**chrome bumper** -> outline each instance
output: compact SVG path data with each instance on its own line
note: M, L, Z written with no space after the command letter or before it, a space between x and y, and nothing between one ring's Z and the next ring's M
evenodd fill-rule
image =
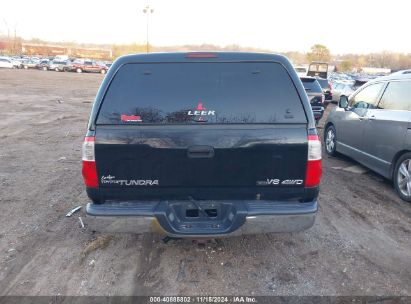
M158 233L175 237L217 237L279 232L295 232L304 230L309 228L314 224L317 208L317 201L306 203L282 203L262 201L247 202L241 201L232 203L238 210L233 212L234 216L243 216L242 222L234 219L229 223L226 230L220 229L205 228L198 233L191 232L190 229L174 230L156 210L161 209L157 206L164 205L164 203L138 204L123 203L107 205L102 205L88 204L86 210L87 216L84 223L92 230L109 233ZM218 221L206 219L199 224L211 226L214 223L219 223ZM167 214L170 214L170 209L166 203ZM172 218L174 218L179 215L176 212ZM222 220L227 222L227 218Z
M88 228L95 231L110 233L134 233L138 234L147 233L157 233L167 235L174 237L221 237L245 235L250 234L292 232L296 232L308 229L314 225L316 214L312 212L311 214L291 215L268 215L252 216L246 217L245 223L235 231L227 234L211 235L182 235L169 233L163 229L155 217L141 216L118 217L112 216L87 216L85 222Z

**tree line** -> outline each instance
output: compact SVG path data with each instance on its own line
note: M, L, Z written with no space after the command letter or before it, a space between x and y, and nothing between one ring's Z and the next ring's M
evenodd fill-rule
M294 64L305 64L314 61L322 61L327 62L337 67L337 70L347 72L352 70L355 68L367 67L384 68L388 68L394 71L398 70L409 69L411 68L411 53L406 54L397 52L384 51L366 54L350 54L332 55L329 49L325 45L317 44L311 47L310 51L306 53L298 52L286 52L285 55L291 59Z
M363 67L387 68L394 70L411 69L411 53L406 54L397 52L384 51L375 53L363 54L352 54L332 55L329 49L325 45L317 44L311 47L308 53L293 51L280 53L286 56L296 65L303 64L307 64L313 61L325 61L337 67L337 70L346 72ZM254 52L263 52L272 53L272 50L242 46L234 44L230 45L224 47L212 44L203 44L201 45L155 46L150 46L150 51L157 52L170 52L207 51L231 51ZM137 44L133 45L121 46L117 45L113 46L113 55L118 56L124 54L145 52L145 45L140 45Z
M307 53L295 51L284 52L280 53L286 56L296 65L308 64L313 61L323 61L335 66L340 71L350 71L356 68L366 67L387 68L394 70L411 69L411 53L406 54L402 53L385 51L366 54L332 54L330 50L327 46L320 44L314 44ZM139 53L146 53L146 44L94 44L70 42L50 42L38 39L24 40L19 37L12 39L4 36L0 38L0 46L2 41L6 43L6 48L3 52L12 55L19 55L21 52L17 46L23 42L42 44L50 44L71 47L97 48L112 49L113 59L126 54ZM273 50L259 48L242 46L235 44L225 46L221 46L212 44L204 44L198 45L186 44L188 45L162 46L149 45L149 52L178 52L201 51L232 51L273 53Z

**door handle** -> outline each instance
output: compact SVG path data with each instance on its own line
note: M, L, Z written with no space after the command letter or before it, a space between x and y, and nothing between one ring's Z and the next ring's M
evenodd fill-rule
M211 146L205 146L199 145L197 146L192 146L188 147L187 152L187 156L190 158L210 158L214 157L214 148Z
M376 120L376 117L373 115L368 118L370 120Z
M359 116L359 118L358 116L359 120L367 120L367 118L363 116Z

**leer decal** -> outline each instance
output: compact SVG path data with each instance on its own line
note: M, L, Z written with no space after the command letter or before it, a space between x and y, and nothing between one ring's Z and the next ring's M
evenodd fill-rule
M203 106L202 102L199 102L195 110L194 111L190 110L188 111L187 115L192 116L215 116L215 110L208 110L208 112L204 106Z

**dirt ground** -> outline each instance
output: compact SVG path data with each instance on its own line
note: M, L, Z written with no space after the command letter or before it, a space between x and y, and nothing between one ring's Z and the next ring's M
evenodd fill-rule
M86 219L82 211L69 218L64 215L73 207L87 203L81 175L81 144L93 98L104 76L95 74L60 73L31 70L0 70L0 295L151 295L155 294L216 295L411 295L411 204L400 201L389 182L371 172L353 173L350 167L359 165L348 158L330 158L324 155L324 172L319 200L320 207L315 225L308 231L291 234L269 234L221 239L202 246L187 240L172 241L165 245L157 235L108 235L95 233L80 227L79 216Z

